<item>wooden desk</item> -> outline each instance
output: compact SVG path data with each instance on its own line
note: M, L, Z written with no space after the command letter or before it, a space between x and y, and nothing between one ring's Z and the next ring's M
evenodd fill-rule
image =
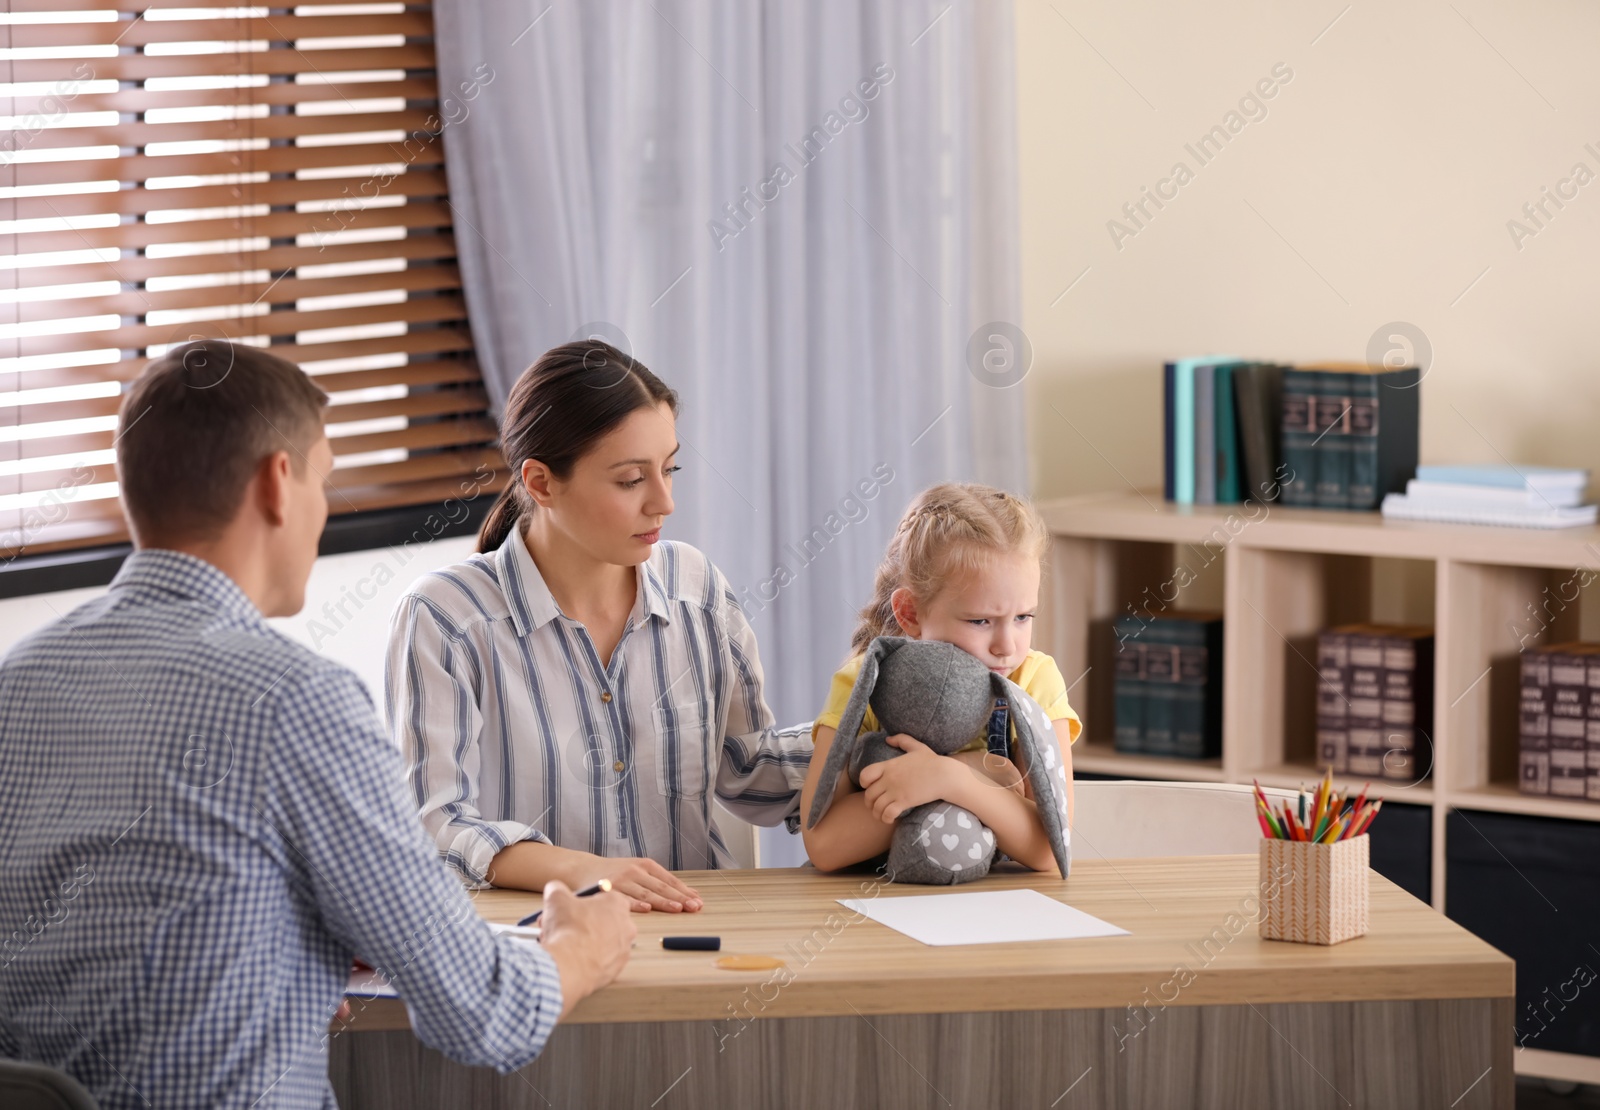
M341 1106L602 1107L1089 1107L1510 1108L1513 1100L1513 962L1373 872L1369 935L1329 948L1259 940L1253 918L1259 875L1255 856L1077 862L1067 883L1017 871L992 874L979 888L1033 887L1132 931L1129 937L932 949L843 909L834 899L929 892L879 883L873 875L829 876L805 869L686 873L708 902L699 915L641 915L636 953L619 981L585 1001L532 1065L510 1076L458 1066L414 1040L399 1001L369 1002L330 1044L330 1071ZM735 973L712 968L716 954L663 952L658 938L676 933L721 935L724 953L776 954L788 962L785 970ZM490 921L512 921L538 904L533 895L494 891L477 896Z

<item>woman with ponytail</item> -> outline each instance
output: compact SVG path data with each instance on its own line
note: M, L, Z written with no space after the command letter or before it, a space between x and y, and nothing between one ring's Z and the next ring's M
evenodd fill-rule
M481 527L477 555L413 583L394 614L385 677L388 718L408 761L410 788L442 856L473 884L537 890L554 878L577 890L604 877L632 899L635 910L697 911L701 897L671 871L732 866L734 860L712 821L712 799L754 824L775 825L795 814L810 755L810 736L774 730L753 633L723 574L693 546L661 539L662 524L673 511L672 476L677 467L677 395L643 365L604 342L588 339L546 351L517 381L506 402L500 445L513 477Z

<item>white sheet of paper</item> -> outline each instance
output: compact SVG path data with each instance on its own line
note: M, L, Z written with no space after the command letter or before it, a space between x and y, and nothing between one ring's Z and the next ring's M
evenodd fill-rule
M398 992L384 977L374 970L356 970L352 969L345 994L365 998L391 998L398 997Z
M1020 889L906 896L881 896L869 899L839 899L838 903L923 943L934 946L1074 939L1128 935L1127 931L1031 889Z
M528 926L522 926L511 924L496 923L488 923L493 932L507 934L524 939L537 940L541 939L541 926L537 924Z

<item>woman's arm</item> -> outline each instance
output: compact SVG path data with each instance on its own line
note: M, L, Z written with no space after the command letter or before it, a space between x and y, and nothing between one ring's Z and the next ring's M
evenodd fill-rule
M420 595L405 596L394 615L385 670L388 717L408 767L413 796L420 804L420 819L445 861L473 883L539 891L551 879L560 879L576 891L606 877L641 910L699 910L699 894L651 859L605 858L555 846L544 832L528 822L485 820L478 806L477 772L483 723L473 680L482 670L476 646Z
M386 712L394 738L406 764L411 795L422 823L445 862L471 883L484 884L493 857L513 843L538 841L549 845L549 837L532 823L486 820L479 808L478 770L481 759L482 717L475 690L482 673L481 649L423 595L411 592L402 598L392 618L385 667Z
M615 890L629 897L634 911L696 912L703 907L703 901L695 890L654 860L647 858L603 857L550 844L525 841L510 845L496 854L489 865L486 879L495 886L540 891L548 881L559 880L575 891L583 889L603 878L610 880Z
M796 813L797 797L813 753L808 730L778 729L764 696L764 678L756 638L744 612L719 570L715 571L722 595L720 615L734 682L722 727L714 738L721 750L707 751L707 759L715 761L714 786L717 798L735 815L755 825L776 826Z
M841 774L829 811L813 828L806 827L819 778L837 732L832 727L818 726L815 732L815 746L801 792L800 811L804 844L812 863L820 870L831 871L871 858L888 851L894 827L874 816L866 804L866 795L851 784L848 774Z

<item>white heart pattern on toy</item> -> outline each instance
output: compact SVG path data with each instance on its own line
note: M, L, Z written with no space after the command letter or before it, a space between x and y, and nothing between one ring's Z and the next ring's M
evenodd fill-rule
M946 849L952 851L956 848L960 841L959 837L953 834L944 834L941 838L943 844Z
M929 818L929 822L932 826L942 828L945 822L945 816L943 812L939 812L934 814Z
M958 812L956 815L956 824L962 828L972 828L972 823L965 812Z
M985 842L988 846L992 847L995 841L994 835L992 831L987 828L983 830L983 837Z
M985 853L984 847L980 844L974 843L970 848L968 853L969 857L975 860L981 859Z

